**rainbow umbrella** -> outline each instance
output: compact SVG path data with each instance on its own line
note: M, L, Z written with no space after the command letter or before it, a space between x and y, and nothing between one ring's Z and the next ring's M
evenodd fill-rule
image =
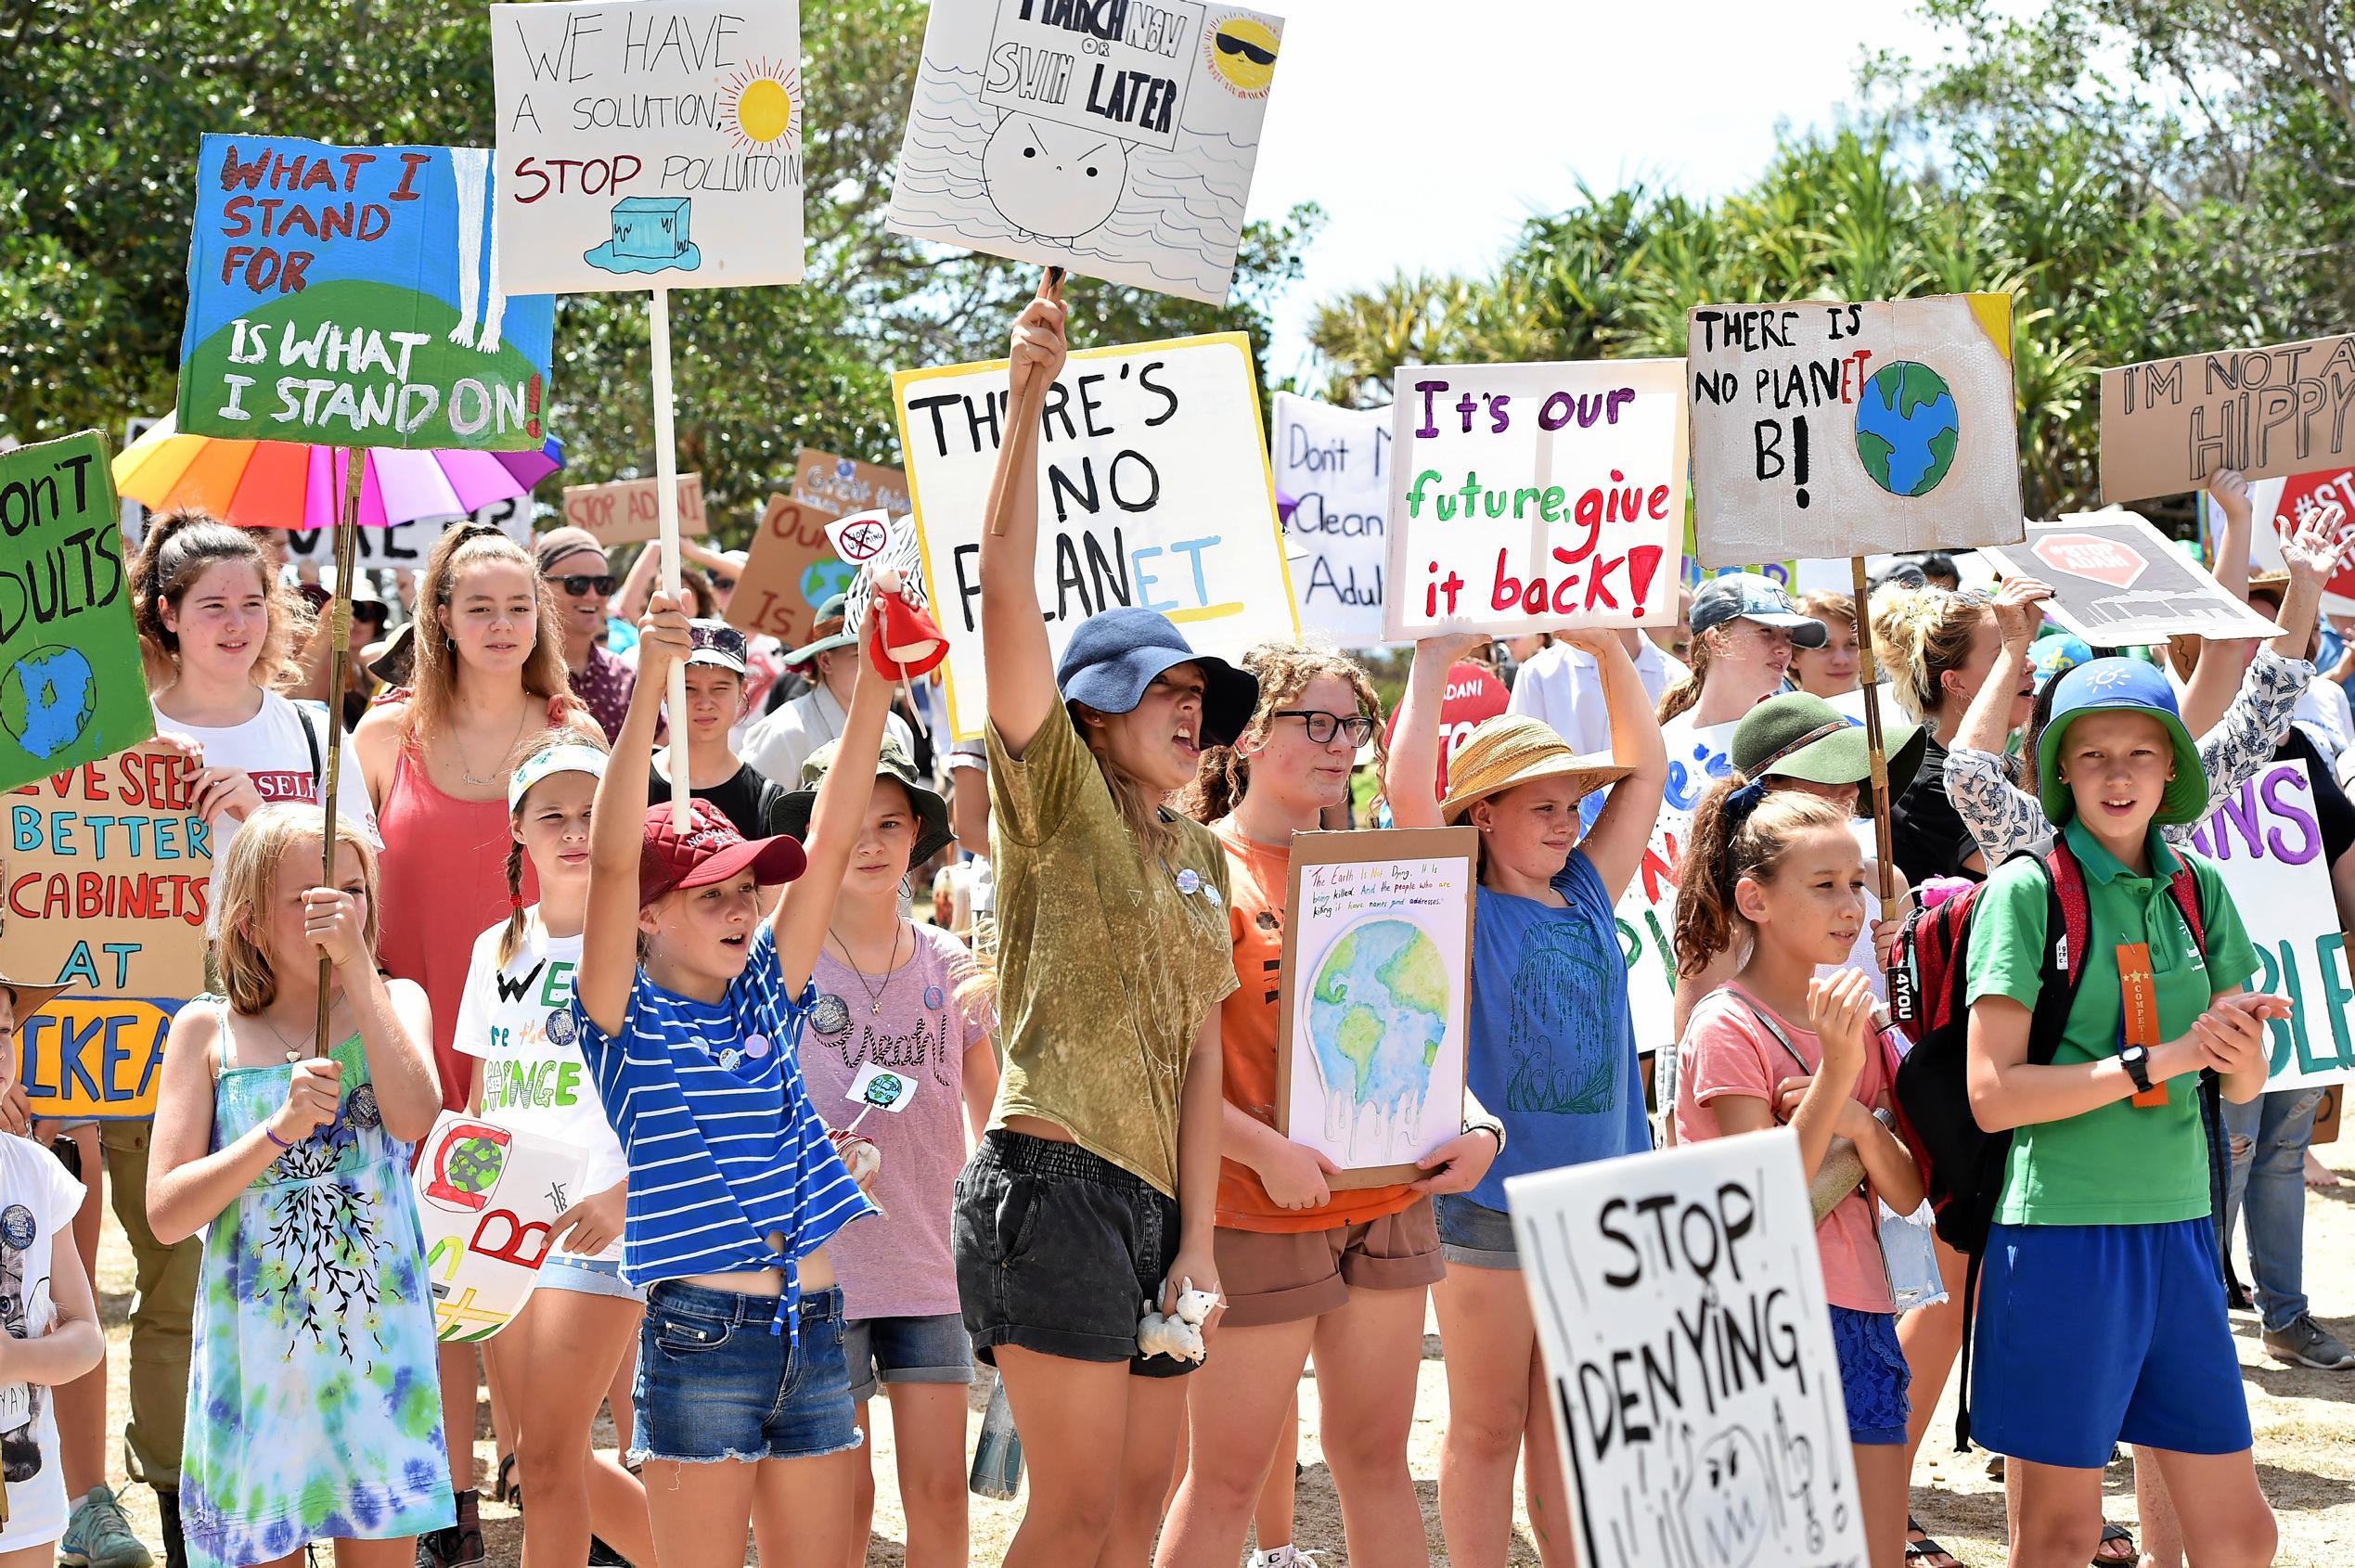
M169 415L115 457L112 469L117 491L154 510L196 507L236 526L327 531L335 525L348 471L349 448L263 441L240 441L181 434ZM501 500L525 497L538 481L561 469L561 442L551 436L539 450L512 452L367 447L355 524L381 528L419 519L464 515Z

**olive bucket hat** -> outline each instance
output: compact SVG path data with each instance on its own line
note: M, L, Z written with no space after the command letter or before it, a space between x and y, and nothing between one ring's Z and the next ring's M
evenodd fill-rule
M954 842L946 801L922 781L901 741L888 732L882 737L875 778L894 779L905 788L917 816L918 832L908 863L917 868ZM805 841L820 785L839 752L839 740L824 743L804 760L800 774L800 787L783 797L775 826L782 832Z
M2054 686L2051 715L2039 738L2037 757L2040 801L2051 822L2065 824L2075 811L2073 792L2059 776L2058 758L2067 731L2076 720L2091 713L2109 712L2142 713L2159 722L2170 739L2175 765L2153 820L2162 826L2194 823L2207 811L2208 780L2197 747L2182 723L2172 687L2161 671L2136 659L2114 657L2091 660L2060 675Z
M1860 788L1857 809L1859 816L1874 815L1867 731L1824 699L1803 692L1784 692L1759 703L1737 724L1729 754L1733 765L1747 780L1776 777L1828 785L1857 784ZM1884 722L1883 732L1888 783L1893 798L1901 798L1918 770L1927 746L1928 734L1918 724Z

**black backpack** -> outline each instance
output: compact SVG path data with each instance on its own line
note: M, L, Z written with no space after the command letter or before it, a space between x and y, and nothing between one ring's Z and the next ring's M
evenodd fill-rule
M1890 1014L1915 1042L1897 1071L1894 1097L1902 1137L1922 1173L1940 1238L1969 1259L1963 1299L1963 1334L1956 1433L1958 1448L1969 1447L1969 1372L1975 1295L1986 1243L2001 1198L2012 1139L2010 1130L1990 1133L1977 1125L1967 1092L1968 979L1970 943L1984 881L1907 918L1889 975ZM2076 961L2092 939L2090 906L2082 869L2063 839L2040 857L2047 888L2046 945L2026 1051L2028 1063L2046 1066L2053 1061L2082 976ZM2198 950L2206 956L2205 923L2194 873L2187 862L2177 868L2168 891ZM2203 1100L2215 1095L2214 1084L2203 1076Z

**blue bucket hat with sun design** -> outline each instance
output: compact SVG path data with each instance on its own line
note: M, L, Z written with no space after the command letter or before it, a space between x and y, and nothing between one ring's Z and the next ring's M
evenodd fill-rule
M2079 717L2104 712L2142 713L2158 721L2168 735L2174 756L2174 769L2154 820L2160 825L2188 824L2197 820L2207 811L2208 783L2195 743L2182 724L2172 685L2159 669L2137 660L2115 657L2091 660L2061 674L2054 690L2051 716L2038 740L2038 764L2040 800L2049 819L2057 825L2066 822L2075 810L2072 790L2059 778L2058 755L2069 726Z

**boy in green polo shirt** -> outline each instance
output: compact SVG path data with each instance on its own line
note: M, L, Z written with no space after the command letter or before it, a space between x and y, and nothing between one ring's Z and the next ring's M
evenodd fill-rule
M1975 919L1969 963L1969 1091L1980 1125L2014 1132L2003 1191L1983 1262L1971 1394L1975 1437L2010 1459L2020 1487L2011 1561L2014 1565L2087 1562L2100 1539L2102 1470L2119 1439L2154 1450L2181 1515L2187 1556L2199 1564L2271 1562L2276 1528L2254 1472L2246 1404L2226 1313L2210 1207L2207 1147L2196 1100L2199 1072L2218 1072L2226 1099L2244 1103L2262 1092L2267 1071L2263 1021L2288 1013L2287 1002L2243 991L2258 966L2230 896L2212 865L2168 846L2157 827L2194 820L2207 809L2206 776L2164 675L2131 660L2093 660L2063 675L2037 755L2043 806L2082 871L2091 930L2087 952L2066 956L2080 982L2052 1064L2027 1062L2029 1028L2047 943L2047 873L2036 859L2010 861L1993 876ZM2198 892L2205 955L2169 892L2174 873L2188 862Z

